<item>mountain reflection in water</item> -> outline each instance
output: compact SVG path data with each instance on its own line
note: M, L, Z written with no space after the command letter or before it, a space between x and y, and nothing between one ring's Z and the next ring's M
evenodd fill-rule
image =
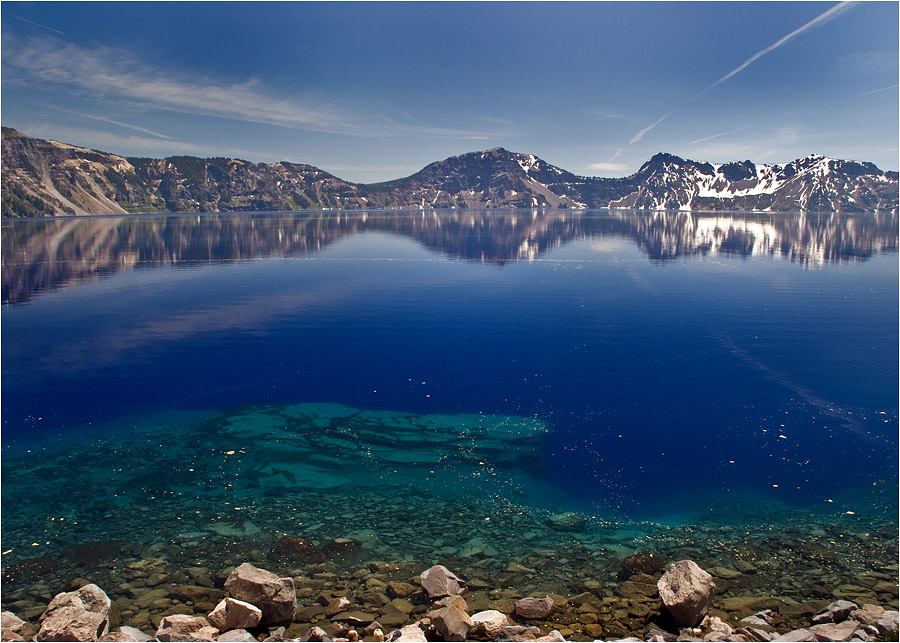
M4 222L2 240L2 298L4 303L24 302L41 292L90 278L131 270L136 266L191 265L272 257L300 256L321 250L348 236L375 230L408 237L428 248L461 260L495 264L538 259L543 253L578 239L618 238L632 241L652 260L664 261L686 256L774 256L809 267L835 262L864 260L874 254L898 249L898 223L896 215L884 214L742 213L716 214L619 211L581 212L506 211L336 212L108 217L73 218Z

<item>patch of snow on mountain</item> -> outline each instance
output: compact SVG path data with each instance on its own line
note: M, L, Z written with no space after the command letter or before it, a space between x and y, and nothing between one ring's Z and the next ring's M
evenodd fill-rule
M537 162L537 158L532 154L526 155L528 156L519 155L517 159L518 164L526 173L535 166Z

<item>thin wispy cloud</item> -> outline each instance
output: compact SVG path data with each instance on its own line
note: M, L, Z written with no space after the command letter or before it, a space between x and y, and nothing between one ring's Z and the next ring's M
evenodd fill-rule
M628 164L624 163L608 162L598 162L589 164L588 167L593 170L604 171L622 171L628 168Z
M656 127L660 124L667 118L671 115L671 111L666 114L650 125L641 130L630 139L628 144L631 145L641 140L645 135Z
M63 85L78 89L91 97L134 102L146 106L189 114L227 118L251 122L272 124L290 128L342 133L359 133L350 118L330 105L297 98L285 98L269 95L259 81L251 78L239 83L226 84L209 79L192 77L147 65L134 59L126 52L106 47L87 48L65 43L56 39L33 39L4 48L4 70L32 82Z
M16 126L28 135L40 138L59 140L63 142L88 145L93 149L106 150L125 155L144 155L151 152L159 152L165 155L178 153L200 155L208 151L205 147L187 142L143 136L123 136L104 130L63 125L57 123L26 121Z
M829 21L858 3L853 1L845 1L837 4L807 23L791 32L771 45L755 53L739 65L699 93L698 97L739 73L761 57L777 49L798 36Z
M50 104L38 103L39 106L52 110L85 118L118 126L154 136L160 138L170 140L171 137L140 126L135 125L104 117L77 111Z
M692 141L689 144L691 145L721 137L747 129L751 127L750 124L746 126L740 127L729 131L709 136Z
M342 97L327 98L312 94L279 97L258 79L248 78L229 83L214 78L198 77L182 71L157 67L138 60L128 52L108 47L84 47L49 38L32 38L11 44L5 37L3 55L5 80L30 84L62 85L93 98L198 116L226 118L245 122L273 125L293 129L372 138L395 134L476 139L488 139L497 135L496 131L445 127L422 123L380 118L362 104ZM130 125L109 119L109 123L126 127ZM88 118L103 120L95 115Z

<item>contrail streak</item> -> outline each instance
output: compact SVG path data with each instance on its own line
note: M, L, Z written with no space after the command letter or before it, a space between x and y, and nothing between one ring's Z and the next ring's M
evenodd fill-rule
M771 45L759 51L747 59L740 65L699 93L698 97L735 75L763 56L775 50L794 38L817 26L818 26L831 19L852 6L857 3L852 1L845 1L839 3L817 17L783 37Z
M709 86L701 91L687 102L691 102L713 88L737 74L761 57L775 50L789 41L811 29L820 25L858 3L854 0L846 0L837 4L817 17L783 37L774 43L746 59L743 63ZM649 132L657 126L676 110L672 110L655 122L637 133L629 142L629 146L639 141Z
M717 134L703 138L692 141L688 144L693 144L709 140L715 138L723 136L743 130L751 127L751 124L746 126L740 127L726 132Z
M868 96L873 94L878 93L892 89L898 88L898 84L893 85L874 90L866 92L856 95L856 97Z
M629 141L629 145L633 144L641 140L643 136L665 120L672 112L669 112L653 123L640 131Z
M19 16L6 12L2 15L4 15L15 18L29 24L43 28L61 35L65 35L65 33L42 24L28 20Z

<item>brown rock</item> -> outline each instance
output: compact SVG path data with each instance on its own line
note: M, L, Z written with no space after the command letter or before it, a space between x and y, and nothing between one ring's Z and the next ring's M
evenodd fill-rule
M247 602L231 598L225 598L208 615L209 622L220 631L224 632L229 630L255 627L260 623L262 616L262 611L257 607Z
M232 597L256 606L262 611L261 625L284 623L291 622L297 604L293 580L289 578L281 578L269 572L244 562L231 573L225 583L225 587Z
M854 620L849 620L839 623L827 623L813 626L808 630L815 635L817 641L849 641L860 626L861 624Z
M425 592L429 599L435 600L449 596L464 595L467 591L466 583L452 572L442 565L435 565L422 573L420 577L420 582Z
M163 618L155 634L156 638L160 641L210 641L215 640L219 632L205 618L183 614L174 614Z
M35 636L36 630L33 625L19 618L10 611L3 611L0 615L0 632L5 637L9 632L17 635L20 639L10 639L4 638L1 640L31 640Z
M46 610L40 618L41 626L36 637L36 641L93 641L109 632L108 616L111 601L99 587L93 584L89 584L76 591L58 594L52 599Z
M465 641L473 625L471 618L462 610L456 604L451 606L442 608L432 620L436 632L442 637L444 641Z

